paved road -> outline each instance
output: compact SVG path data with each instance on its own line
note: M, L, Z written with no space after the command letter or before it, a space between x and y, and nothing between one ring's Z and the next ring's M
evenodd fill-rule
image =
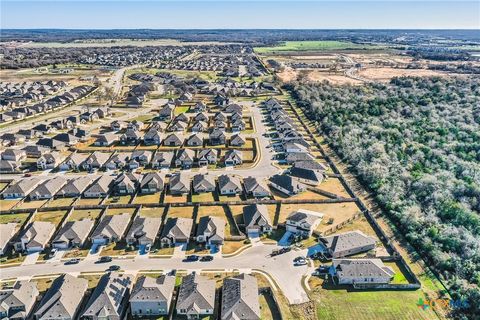
M231 270L236 269L246 272L253 270L260 270L269 274L287 298L290 303L296 304L308 301L308 297L301 283L303 276L312 273L315 268L308 266L293 266L293 259L298 256L306 254L306 250L293 251L274 257L269 256L272 250L281 247L274 245L258 244L233 257L224 258L218 255L212 262L184 262L182 256L175 256L171 258L153 258L137 257L133 259L114 259L112 263L98 264L92 259L86 259L75 265L65 265L60 262L13 267L9 267L0 269L0 279L14 278L29 279L34 276L63 273L76 275L82 272L101 272L107 269L109 265L118 265L127 273L136 273L141 270L161 270L166 271L175 270L199 271L203 269Z

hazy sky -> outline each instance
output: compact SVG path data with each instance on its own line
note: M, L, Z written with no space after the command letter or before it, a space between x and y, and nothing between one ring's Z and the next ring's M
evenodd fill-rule
M103 29L126 28L188 28L321 28L443 28L447 29L458 28L480 29L480 1L429 0L425 1L387 0L365 1L361 0L345 1L341 0L333 1L316 0L304 1L273 0L261 1L250 0L246 1L225 0L209 1L197 0L189 1L181 0L171 1L161 0L139 1L127 0L119 1L112 0L100 1L86 0L82 1L66 0L49 1L39 0L26 1L22 0L1 0L1 28L70 28L85 29L94 28Z

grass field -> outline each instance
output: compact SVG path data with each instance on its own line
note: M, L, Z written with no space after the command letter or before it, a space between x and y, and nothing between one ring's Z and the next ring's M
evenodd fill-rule
M58 198L49 202L48 207L56 207L69 206L74 202L75 198Z
M4 224L14 222L20 224L20 225L23 224L26 219L28 219L29 215L28 213L17 213L15 214L4 214L0 215L0 224Z
M168 210L167 214L167 218L193 218L193 207L170 207Z
M48 200L35 200L33 201L25 201L18 206L19 209L35 209L39 208L44 205L47 201Z
M18 199L13 199L9 200L5 199L1 199L0 202L0 210L9 210L16 205L19 201Z
M74 210L73 212L68 219L68 221L74 221L81 220L85 218L88 218L94 220L99 216L102 210L100 209L86 209L84 210Z
M133 203L137 204L150 203L159 203L160 201L160 199L161 193L156 193L154 194L149 194L141 195L137 195Z
M77 201L77 205L98 205L103 200L100 198L82 198Z
M109 208L106 213L106 215L117 215L121 214L126 213L133 215L134 211L135 213L135 208Z
M334 50L357 49L370 49L381 48L376 46L360 44L356 44L351 42L333 41L287 41L279 45L272 47L258 47L254 48L255 52L263 54L264 53L271 53L285 51L325 51Z
M40 212L36 213L33 219L35 221L51 222L55 225L58 225L61 221L63 217L67 212L65 211L48 211L44 212Z
M145 217L158 218L162 218L164 212L164 208L142 208L139 213L140 216Z

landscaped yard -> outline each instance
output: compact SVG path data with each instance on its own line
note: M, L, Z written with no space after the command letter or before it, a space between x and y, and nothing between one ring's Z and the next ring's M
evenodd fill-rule
M121 242L117 243L112 243L108 245L103 247L100 253L100 256L113 256L124 255L135 254L135 249L131 251L129 251L129 249L124 242Z
M64 216L67 212L65 211L47 211L45 212L38 212L34 215L33 220L36 221L50 222L54 224L54 225L58 225L61 221Z
M189 206L191 207L170 207L168 210L167 214L167 218L193 218L193 207Z
M88 218L94 220L101 214L102 209L75 209L70 216L69 215L68 221L72 221L81 220L85 218Z
M160 201L160 199L161 193L156 193L154 194L149 194L141 195L137 195L133 203L137 204L150 203L159 203Z

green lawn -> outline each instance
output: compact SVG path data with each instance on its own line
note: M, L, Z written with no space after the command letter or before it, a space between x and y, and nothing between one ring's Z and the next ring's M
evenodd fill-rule
M14 222L20 224L20 225L23 224L26 219L28 219L29 215L29 213L18 213L16 214L4 214L0 215L0 224L4 224Z
M335 41L287 41L279 45L272 47L258 47L254 48L255 52L260 53L269 53L281 51L323 51L334 50L357 49L366 49L381 48L376 46L360 44L356 44L351 42Z
M174 110L174 114L177 115L188 112L188 111L190 107L188 106L176 106Z

